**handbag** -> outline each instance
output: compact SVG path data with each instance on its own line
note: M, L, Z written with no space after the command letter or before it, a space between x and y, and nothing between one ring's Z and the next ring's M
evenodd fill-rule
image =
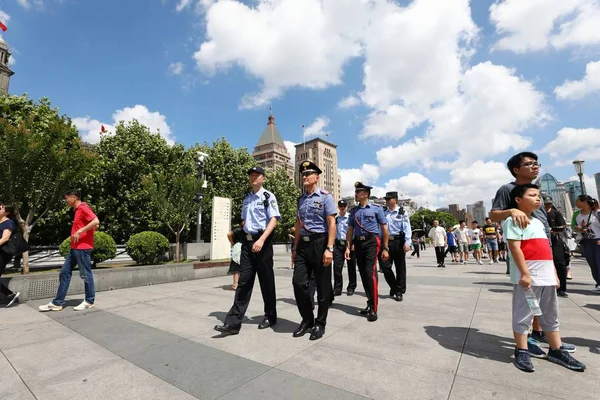
M595 233L588 229L586 231L581 233L581 236L577 241L578 244L582 244L585 240L594 240L595 238ZM592 214L591 210L585 227L589 226L590 221Z
M14 256L19 255L29 250L30 247L27 241L22 237L21 233L16 230L12 232L12 233L9 239L0 249L5 253L9 255Z

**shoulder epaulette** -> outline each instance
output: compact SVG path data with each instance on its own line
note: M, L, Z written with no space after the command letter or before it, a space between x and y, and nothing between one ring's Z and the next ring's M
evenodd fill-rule
M320 189L320 193L323 194L329 194L329 193L328 191L324 189Z

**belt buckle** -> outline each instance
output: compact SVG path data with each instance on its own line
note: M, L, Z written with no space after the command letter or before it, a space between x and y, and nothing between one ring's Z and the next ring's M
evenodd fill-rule
M366 236L359 236L359 240L363 240L362 241L366 240Z
M249 241L253 241L253 235L251 234L246 234L246 239Z
M340 245L345 246L346 244L346 240L340 240L339 243L340 241Z
M303 241L308 242L310 241L310 237L308 236L303 236L301 237Z
M388 239L389 240L391 241L396 240L394 236L392 235L390 235Z

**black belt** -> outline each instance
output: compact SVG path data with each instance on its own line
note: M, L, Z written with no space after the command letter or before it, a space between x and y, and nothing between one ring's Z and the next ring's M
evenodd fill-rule
M347 241L346 240L336 239L335 241L335 245L338 246L346 246Z
M264 232L260 232L256 234L244 233L244 239L248 242L252 242L257 240L260 239L260 238Z
M305 235L301 235L300 238L302 242L311 242L319 239L322 238L328 234L326 233L313 233L315 234Z
M377 235L373 234L366 234L364 235L357 236L356 235L355 240L360 241L365 241L370 239Z
M397 240L404 239L405 235L389 235L389 240Z

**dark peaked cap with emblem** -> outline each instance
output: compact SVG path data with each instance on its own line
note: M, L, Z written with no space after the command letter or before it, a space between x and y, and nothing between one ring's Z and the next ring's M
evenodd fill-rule
M344 200L339 200L338 202L338 206L342 207L343 206L347 206L347 202Z
M301 164L299 169L300 173L310 172L320 174L322 173L322 171L317 165L312 162L308 161L306 161Z
M253 173L257 173L260 174L265 175L265 172L263 168L259 166L256 166L251 168L247 171L248 176L249 175Z
M365 185L361 182L357 181L354 185L355 189L355 192L360 191L369 191L374 187Z
M397 191L393 191L391 192L387 192L385 196L383 197L386 199L392 199L390 198L398 199L398 193Z

